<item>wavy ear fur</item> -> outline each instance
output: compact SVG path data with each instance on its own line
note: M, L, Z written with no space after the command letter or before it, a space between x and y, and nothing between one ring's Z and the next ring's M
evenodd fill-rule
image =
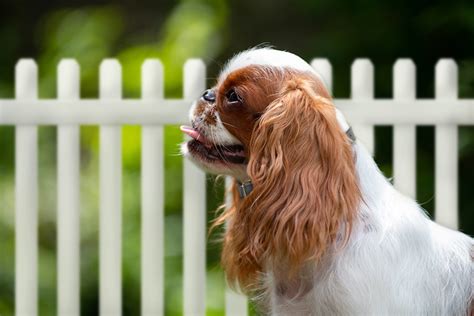
M347 240L361 198L355 169L354 158L350 143L338 124L334 107L328 99L321 97L315 93L315 81L294 76L288 82L276 100L269 105L256 126L251 139L248 173L255 188L248 197L242 200L235 198L237 191L234 182L234 199L232 207L220 217L219 223L229 218L229 226L225 237L222 261L230 284L238 284L245 290L249 290L258 280L259 274L275 263L286 265L289 275L298 272L303 265L309 262L318 262L336 240Z

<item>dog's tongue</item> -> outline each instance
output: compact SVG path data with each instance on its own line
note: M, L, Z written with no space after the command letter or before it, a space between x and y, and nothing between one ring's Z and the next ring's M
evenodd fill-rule
M191 127L183 125L181 127L180 125L180 130L186 134L209 147L211 146L211 142L203 135L196 130Z

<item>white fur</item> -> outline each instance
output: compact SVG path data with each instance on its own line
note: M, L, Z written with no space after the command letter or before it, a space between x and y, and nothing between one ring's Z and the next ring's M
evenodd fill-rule
M188 147L187 142L181 144L180 152L183 156L191 160L202 169L208 172L216 174L226 174L232 176L240 181L244 181L248 178L246 172L246 165L235 165L231 167L227 165L221 164L222 165L210 164L190 154ZM217 125L200 124L200 129L209 140L216 144L223 145L231 145L240 144L242 143L226 129L223 124L217 111L215 112ZM206 115L208 115L210 110L213 109L214 105L209 104L204 112L199 117L196 112L197 102L194 102L191 106L189 113L189 121L193 121L204 120Z
M288 52L276 50L269 48L256 48L254 49L246 50L234 56L226 65L221 72L219 78L226 78L231 72L252 65L260 65L276 67L286 67L301 71L307 71L319 76L311 66L301 58L294 54Z
M473 299L474 277L473 262L470 254L474 246L474 240L466 235L443 227L431 221L417 203L396 191L379 170L369 153L360 143L353 144L356 163L356 167L365 204L361 204L358 214L358 219L347 246L341 250L336 250L313 270L313 289L301 299L290 299L279 296L275 290L275 282L270 271L267 276L267 284L270 295L272 315L451 315L467 315L468 303Z
M346 120L344 116L340 110L336 108L336 118L339 124L339 125L344 132L346 132L350 127L350 126Z
M217 111L214 112L216 119L216 125L206 125L202 124L200 129L204 132L205 136L215 143L222 145L230 145L241 144L241 142L226 129ZM204 120L211 110L214 110L215 105L208 105L205 111L198 116L196 112L197 102L193 102L190 109L189 114L189 121Z

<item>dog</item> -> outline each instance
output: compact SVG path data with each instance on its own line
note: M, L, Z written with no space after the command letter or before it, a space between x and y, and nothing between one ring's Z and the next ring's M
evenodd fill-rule
M232 287L253 297L265 314L282 315L473 315L474 263L474 240L467 235L445 228L431 221L416 202L398 192L383 175L362 143L358 140L341 112L336 108L322 79L309 64L294 54L269 48L255 48L238 53L223 68L214 87L206 91L192 106L190 112L191 126L182 126L181 130L191 138L181 146L182 154L208 173L233 176L232 203L216 220L215 225L228 224L223 240L222 263L228 282Z

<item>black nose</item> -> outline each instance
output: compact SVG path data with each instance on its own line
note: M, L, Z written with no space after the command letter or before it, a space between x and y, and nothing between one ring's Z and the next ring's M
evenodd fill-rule
M213 89L207 89L202 96L203 99L209 102L215 102L216 98L216 97L215 93Z

